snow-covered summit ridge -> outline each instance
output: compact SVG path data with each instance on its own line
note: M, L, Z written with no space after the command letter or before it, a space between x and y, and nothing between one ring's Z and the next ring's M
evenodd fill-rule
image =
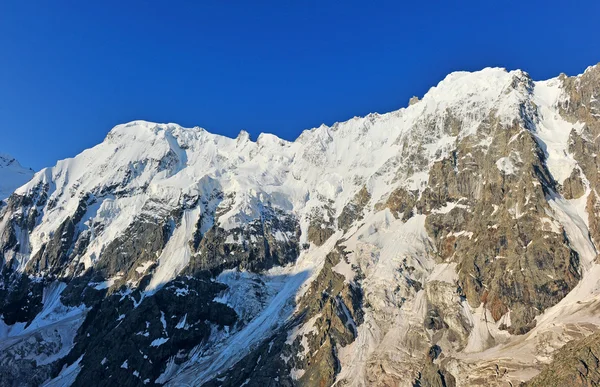
M81 153L73 158L60 161L53 167L40 171L31 182L18 190L19 195L30 192L43 183L50 186L49 198L54 204L53 209L44 213L41 224L32 236L33 251L42 245L42 240L36 243L38 231L41 239L47 238L51 229L75 212L81 198L87 195L102 196L137 197L136 205L127 211L139 211L147 200L159 201L171 207L179 206L183 197L199 197L215 188L214 183L226 194L236 194L237 200L231 214L258 214L257 203L266 199L273 205L301 216L313 206L331 199L337 214L362 186L366 186L375 198L385 195L398 181L412 189L420 189L427 180L426 171L417 171L404 177L396 174L409 161L402 144L418 143L426 149L425 158L432 162L448 153L457 139L444 131L444 121L450 114L463 122L459 137L473 135L483 119L493 111L503 120L510 121L518 116L519 104L527 98L532 82L526 73L496 68L487 68L480 71L452 73L430 90L418 103L387 114L374 114L304 131L293 143L263 132L254 142L244 131L235 139L211 133L199 127L185 128L173 123L161 124L144 121L135 121L114 127L102 143ZM226 227L229 218L233 227L241 219L225 216L221 218Z
M4 167L13 166L22 167L18 161L12 156L6 153L4 153L0 152L0 167Z
M426 186L429 166L453 150L457 139L474 135L484 119L494 113L503 124L519 118L519 108L532 94L533 82L525 72L493 68L488 68L475 72L454 72L430 89L419 102L391 113L376 114L306 130L292 143L271 134L262 133L254 142L243 130L236 138L213 134L199 127L185 128L173 123L161 124L144 121L134 121L114 127L102 143L37 174L30 183L16 190L21 195L33 192L41 185L49 186L48 199L52 206L44 211L39 223L30 235L32 254L41 248L57 226L75 213L82 198L97 197L97 214L92 212L90 222L106 223L103 235L96 236L97 249L88 249L90 257L128 226L148 203L159 203L168 211L179 207L190 198L207 198L215 191L236 198L230 209L219 217L220 226L228 230L260 216L262 203L293 213L301 220L301 235L305 237L309 213L316 207L331 206L334 216L338 216L344 207L362 187L367 187L374 204L400 184L411 190L421 190ZM449 116L462 122L458 134L449 134L445 124ZM427 163L416 168L412 165L415 151Z
M258 143L273 142L281 146L288 146L297 142L306 142L307 137L318 136L334 133L340 128L357 121L382 119L391 116L400 116L423 112L442 111L449 108L460 108L459 111L464 112L474 107L483 110L492 106L498 110L498 116L502 113L502 107L510 108L523 97L532 81L527 72L520 70L513 70L509 71L500 67L488 67L478 71L456 71L449 74L435 86L431 87L425 95L419 102L419 107L408 106L392 112L382 114L372 113L364 117L356 116L346 121L337 122L330 126L323 124L317 127L305 130L293 141L282 139L275 134L260 133L256 141L250 140L250 136L247 131L241 130L239 134L235 139ZM229 137L212 133L198 126L190 128L185 128L175 123L158 123L141 120L135 120L130 122L117 125L109 133L105 141L115 141L115 139L138 139L158 134L163 131L171 133L184 142L191 139L208 138L218 141L235 140ZM600 65L588 66L580 76ZM504 106L497 106L497 102L502 102ZM549 82L557 77L541 82ZM189 132L196 134L191 136Z
M462 105L466 102L474 103L478 101L485 101L490 105L497 101L503 92L508 92L508 88L515 88L514 79L524 81L530 77L527 73L520 70L508 71L504 68L485 68L476 72L460 71L452 72L436 85L430 89L420 101L422 110L424 105L428 105L428 109L435 110L442 110L449 107ZM158 123L141 120L136 120L116 126L108 133L107 140L112 141L116 138L138 139L140 136L157 135L162 131L173 133L177 138L183 132L191 132L196 133L195 138L207 137L213 138L217 141L225 139L234 140L226 136L211 133L205 129L198 126L190 128L185 128L175 123ZM256 141L251 142L259 143L269 141L288 146L295 142L303 142L313 133L324 133L335 132L341 127L356 121L381 118L391 115L401 115L417 109L410 106L392 112L383 114L372 113L364 117L356 116L349 120L335 123L331 126L324 124L314 128L305 130L293 141L284 140L273 134L267 133L260 133ZM236 139L250 140L248 131L242 130ZM181 137L189 139L189 135Z
M293 142L286 141L272 134L261 133L255 141L251 141L248 134L243 132L235 139L211 133L199 127L184 128L176 124L160 124L143 121L135 121L116 126L111 130L102 144L81 153L76 159L80 162L86 160L90 161L89 155L94 154L93 160L109 158L118 165L149 159L159 160L169 150L177 154L182 149L186 150L188 160L181 160L181 167L193 165L196 157L189 157L194 150L204 153L202 160L206 162L210 156L213 165L221 164L224 159L253 157L260 154L269 159L275 154L286 155L280 161L286 159L290 162L300 152L305 158L320 165L325 157L329 163L340 164L340 158L351 159L359 153L368 154L367 150L380 150L384 143L396 140L397 136L412 130L421 130L417 126L420 117L451 111L455 115L466 116L472 124L463 129L465 135L471 133L481 116L494 108L510 117L512 112L506 112L522 99L524 91L514 85L514 79L523 80L528 76L520 71L508 71L498 68L487 68L476 72L456 72L449 75L435 87L431 88L419 103L397 111L381 115L376 113L361 118L357 117L344 122L335 123L331 127L324 125L305 131ZM68 167L76 169L72 162L68 159L59 162L55 168ZM126 149L126 154L115 158L114 153ZM235 157L230 157L230 151L235 151ZM351 145L358 140L358 146ZM320 157L316 157L315 153L321 153Z
M7 198L14 190L24 184L32 178L34 174L33 170L23 167L15 158L8 154L4 153L0 153L0 200Z

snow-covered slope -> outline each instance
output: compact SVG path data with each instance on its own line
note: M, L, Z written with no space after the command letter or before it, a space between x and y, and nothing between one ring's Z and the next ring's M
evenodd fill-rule
M460 137L472 133L492 109L500 109L499 117L508 123L524 97L524 90L511 87L513 80L524 75L520 72L507 72L502 69L486 69L477 73L453 73L429 92L421 102L408 108L382 115L375 114L327 127L323 126L303 132L295 142L288 142L269 134L261 134L254 143L244 131L235 139L212 134L200 128L183 128L175 124L159 124L137 121L113 128L103 143L82 153L74 158L61 161L54 167L40 171L30 183L18 190L17 194L28 195L41 184L49 184L48 199L54 203L52 210L43 213L42 219L30 237L32 256L49 239L52 231L75 211L83 194L93 193L99 198L88 220L100 220L110 216L102 235L96 236L82 260L88 265L102 247L124 229L149 201L158 201L166 206L178 207L184 198L209 195L217 186L226 195L233 193L239 196L231 210L219 219L221 226L230 229L257 216L262 202L269 201L275 207L298 214L306 213L313 206L332 199L337 215L364 184L376 199L389 193L396 184L421 190L426 183L429 164L448 155L457 137L444 132L442 125L426 126L431 120L442 121L449 111L464 119ZM418 154L427 160L421 170L411 173L406 168L411 162L405 159L414 151L402 149L417 144L426 149ZM124 197L101 196L107 186Z
M438 383L465 385L514 383L532 377L559 346L600 326L591 309L600 292L595 285L598 198L595 162L599 65L577 77L535 82L524 72L489 68L473 73L453 72L417 102L392 113L377 114L307 130L292 143L264 133L253 142L245 131L234 139L212 134L203 129L138 121L114 127L101 144L39 172L12 195L0 213L0 258L3 276L0 290L1 336L7 380L20 380L29 368L52 385L118 378L123 384L220 385L343 385L404 385ZM51 349L37 332L48 332L60 325ZM574 327L566 312L585 317L586 327ZM507 371L497 376L498 363Z
M18 161L11 156L7 154L0 153L0 200L5 199L13 193L15 189L21 186L27 182L33 177L34 171L21 166Z

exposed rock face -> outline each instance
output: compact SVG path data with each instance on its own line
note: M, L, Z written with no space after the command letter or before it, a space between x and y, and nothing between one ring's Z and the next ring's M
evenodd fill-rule
M322 269L298 304L298 316L255 351L239 362L231 369L212 380L207 385L237 386L245 382L249 385L258 385L262 383L277 385L298 385L303 386L332 385L340 371L337 348L346 346L356 339L357 325L362 324L362 292L354 281L349 283L343 275L335 271L335 267L344 259L343 247L339 246L327 255Z
M439 367L439 366L433 362L438 358L442 351L440 347L434 344L429 350L425 364L414 383L414 387L422 387L426 386L437 387L453 387L457 385L454 377L444 369Z
M585 186L583 181L578 170L574 169L571 175L564 181L563 186L562 192L565 199L577 199L581 197L585 194Z
M344 207L338 219L338 227L345 231L347 231L354 223L363 219L363 212L371 197L370 193L368 191L364 185L356 194L352 200Z
M57 274L72 261L73 256L68 255L79 252L81 248L85 249L85 246L74 249L73 246L78 236L76 233L76 226L82 219L87 210L88 205L87 198L82 198L78 204L74 214L70 216L62 222L53 234L49 241L43 245L27 264L28 266L27 270L32 273L42 273Z
M33 230L39 220L39 215L40 209L47 205L48 184L39 183L32 188L28 195L13 195L7 201L8 205L0 210L0 215L2 218L4 226L0 231L0 242L2 243L0 251L0 262L3 269L13 269L22 265L21 258L27 251L28 236Z
M415 96L414 96L410 98L409 102L409 106L411 106L416 103L419 102L419 98Z
M588 215L588 227L592 238L597 247L600 242L600 218L596 215L600 214L600 201L597 195L595 190L589 193L585 209Z
M538 386L595 386L600 385L600 343L600 334L596 333L585 338L568 343L562 348L555 353L552 363L545 367L540 374L524 385L533 387Z
M333 201L329 201L323 208L317 208L309 215L309 224L307 232L307 240L318 246L323 245L335 232L335 221L333 209L330 207L333 205Z
M586 194L585 207L590 235L596 246L600 239L598 219L600 209L598 201L599 184L598 171L598 159L600 124L598 112L600 108L600 66L596 65L587 69L581 76L569 78L563 75L559 78L564 92L558 101L561 116L574 125L569 134L568 151L576 163L576 167L562 185L565 198L584 200ZM553 355L553 361L536 377L527 384L532 386L554 385L591 386L600 384L597 355L600 351L598 334L594 333L584 338L568 343Z
M380 202L375 205L375 210L382 210L383 208L387 208L391 211L395 218L400 218L405 221L413 216L413 208L415 205L417 200L418 192L409 192L402 188L398 188L392 192L385 202Z
M426 225L430 234L435 239L440 259L457 261L461 288L472 307L477 307L482 303L490 310L495 321L512 310L510 333L524 333L532 327L534 317L546 308L555 304L575 286L580 278L578 253L572 249L564 231L545 227L546 215L551 209L545 198L556 193L556 184L545 164L545 156L528 125L536 118L535 106L524 106L521 111L522 124L515 120L511 126L500 126L493 115L484 121L485 125L497 126L488 136L489 146L485 149L464 140L450 157L435 163L430 171L428 187L417 205L421 211L430 213ZM522 87L524 93L531 93L531 84L525 79L518 78L518 87Z
M298 334L293 337L292 346L308 345L308 348L301 348L302 352L294 351L294 355L291 360L294 369L301 370L302 375L299 379L299 384L308 386L317 385L331 385L339 371L339 360L336 353L338 347L346 347L357 337L357 326L363 322L362 307L362 293L359 287L351 278L349 283L345 276L335 271L335 267L345 259L342 246L327 255L323 268L310 288L299 304L299 309L303 311L305 321L301 328L304 334Z
M263 207L260 218L249 223L243 227L238 227L226 230L218 226L218 222L205 233L199 243L186 271L191 274L200 270L209 270L219 272L223 270L237 267L248 270L256 271L269 269L275 265L281 266L295 261L299 253L299 243L300 231L298 222L294 216L270 207Z
M306 131L292 143L264 133L253 143L245 132L235 139L212 135L202 129L138 122L115 127L101 144L38 174L0 206L0 385L114 385L139 385L276 386L385 385L416 386L517 385L535 376L553 356L554 364L530 383L597 384L594 341L600 326L597 245L600 241L600 193L597 156L600 150L600 65L580 75L535 82L525 72L487 69L474 73L453 73L408 107L385 115L376 114Z
M8 270L2 272L3 287L0 290L0 304L2 311L3 321L8 325L12 325L18 322L23 322L30 323L42 309L42 295L44 287L44 283L39 281L32 281L29 277L16 274Z
M112 385L111 378L118 378L120 385L137 385L148 379L153 381L159 378L162 372L155 364L164 364L171 360L178 364L185 362L191 355L190 351L195 347L207 342L214 331L220 332L233 327L237 319L235 312L230 308L213 300L225 286L213 282L207 277L198 276L194 278L179 278L169 283L151 297L145 298L139 291L127 295L124 287L92 306L75 339L76 344L67 357L57 364L73 362L83 355L81 363L83 367L73 385L85 386L92 380L96 380L97 385Z

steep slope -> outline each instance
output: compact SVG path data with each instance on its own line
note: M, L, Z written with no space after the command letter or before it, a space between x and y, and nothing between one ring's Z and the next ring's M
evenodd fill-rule
M524 72L499 69L453 73L408 108L308 130L292 143L264 133L254 143L244 131L234 140L199 129L137 121L113 128L102 143L39 173L10 197L0 213L0 260L2 267L0 347L0 368L5 386L17 380L30 384L71 385L151 384L229 386L252 385L502 385L528 380L550 361L554 349L597 330L600 322L595 313L599 295L596 243L600 239L597 166L600 65L579 76L535 82Z
M7 198L13 193L15 189L21 186L30 180L34 174L33 170L22 167L16 159L9 155L0 153L0 200L3 200Z

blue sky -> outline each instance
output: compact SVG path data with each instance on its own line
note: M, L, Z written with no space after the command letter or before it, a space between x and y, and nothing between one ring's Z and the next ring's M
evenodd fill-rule
M203 127L212 132L234 137L243 128L256 138L260 132L270 132L292 141L304 129L348 119L357 115L391 111L405 106L412 95L421 96L452 70L477 70L490 65L528 71L536 80L552 77L563 71L571 76L600 61L600 40L598 36L599 1L479 1L445 2L271 1L246 2L228 1L5 1L0 2L0 151L14 155L25 165L38 169L99 143L114 125L137 119Z

